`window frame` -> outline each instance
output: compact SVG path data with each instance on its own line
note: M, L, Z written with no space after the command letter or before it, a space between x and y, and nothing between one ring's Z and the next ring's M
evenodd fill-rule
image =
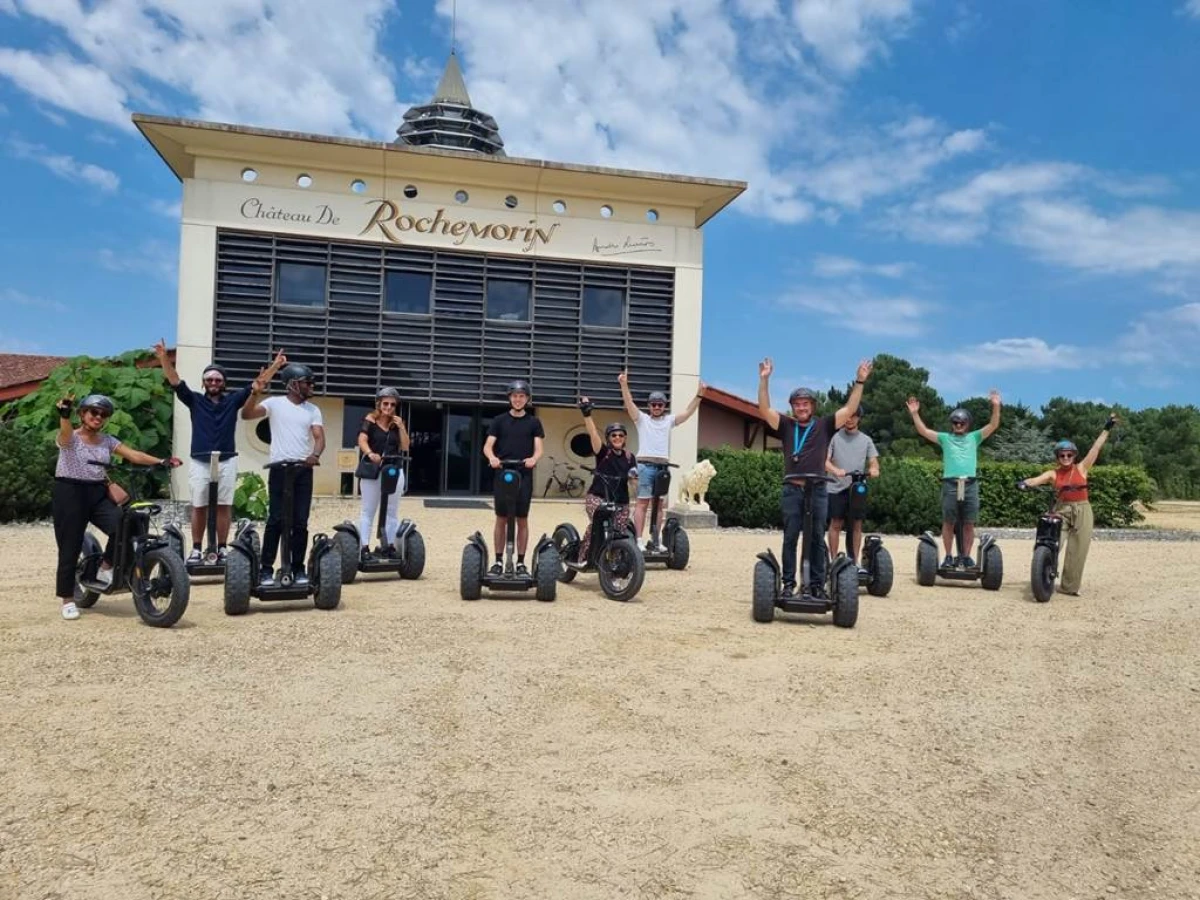
M533 279L527 279L487 275L485 279L484 290L484 323L498 323L510 326L532 326L534 309L535 304ZM525 314L523 318L517 319L511 319L498 317L491 314L491 287L493 283L516 284L525 286L526 292Z
M434 310L435 276L434 272L424 272L400 269L384 269L381 294L381 311L386 316L404 316L426 318L432 317ZM397 310L388 308L388 282L391 275L424 277L428 278L429 288L425 311L419 312L408 310Z
M627 288L604 285L583 283L580 294L580 305L579 322L581 327L591 329L598 329L610 331L619 331L626 330L628 326L628 306L629 300ZM616 292L621 296L620 315L620 321L617 325L590 323L585 320L586 296L589 289L597 291L611 291Z
M308 310L320 312L329 310L330 266L328 262L314 262L280 259L276 259L273 282L273 298L275 306L285 306L295 309ZM320 303L299 302L283 299L281 291L283 285L282 270L286 266L292 266L310 268L320 268L323 272L323 286L322 297Z

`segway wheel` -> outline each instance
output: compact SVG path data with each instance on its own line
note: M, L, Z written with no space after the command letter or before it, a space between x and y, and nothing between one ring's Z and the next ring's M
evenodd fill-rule
M339 560L340 570L340 584L352 584L356 579L358 572L358 565L360 550L358 543L350 532L344 531L335 531L333 539L334 550Z
M91 533L86 533L84 539L79 560L77 566L76 581L74 591L74 601L77 607L84 609L93 607L98 601L101 593L85 589L80 582L85 575L88 559L100 553L98 541Z
M836 577L836 582L833 586L834 591L833 621L836 626L844 628L853 628L857 622L859 602L858 591L858 575L857 566L853 564L842 566Z
M464 548L462 553L460 573L460 595L464 601L474 601L480 599L482 592L482 579L484 567L483 555L474 543L468 543Z
M937 549L921 540L917 547L916 570L917 583L922 586L933 586L936 580L937 564Z
M415 528L406 535L404 547L404 561L398 572L400 578L408 580L417 580L423 572L426 560L426 549L423 537Z
M755 622L768 623L773 621L775 612L776 577L773 568L762 560L758 560L755 565L753 573L753 596L752 615Z
M601 589L609 599L626 603L636 597L644 581L645 571L645 560L633 540L626 537L621 537L611 541L600 553L598 558L597 569Z
M344 570L344 563L335 545L322 554L317 564L317 572L318 578L315 592L313 596L315 608L322 610L333 610L339 607L342 584L342 574Z
M1039 546L1034 549L1031 567L1031 585L1033 594L1037 602L1042 603L1048 602L1055 592L1054 558L1049 547Z
M543 602L555 602L557 585L561 567L560 559L557 551L553 546L549 546L538 554L535 568L536 584L536 600Z
M560 567L558 578L560 582L566 584L572 582L577 574L576 570L566 565L567 560L574 561L580 545L580 535L575 527L569 523L562 523L553 531L552 540L559 557Z
M164 628L171 627L182 617L188 605L190 593L190 580L183 560L171 547L160 547L144 553L141 575L133 574L131 586L136 611L148 626Z
M985 590L996 591L1000 589L1003 581L1003 559L1000 547L991 544L984 553L981 561L983 572L981 579L981 585Z
M687 567L690 557L690 542L688 533L680 526L675 530L668 554L667 567L673 570L681 570Z
M894 569L892 557L884 547L878 547L874 555L873 564L871 568L872 574L871 580L867 587L869 594L873 596L882 597L887 596L893 586L894 578Z
M235 549L230 552L226 560L224 586L223 605L225 614L230 616L243 615L248 611L251 592L252 567L249 559L243 554Z

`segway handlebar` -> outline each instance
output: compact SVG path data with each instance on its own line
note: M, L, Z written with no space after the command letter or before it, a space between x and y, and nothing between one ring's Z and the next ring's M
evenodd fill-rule
M147 472L159 469L169 469L174 468L176 464L174 457L168 457L160 462L149 465L145 465L130 463L119 464L121 468L131 471ZM108 462L109 463L93 460L87 460L88 464L108 470L114 469L118 467L118 463Z
M264 469L283 469L293 467L306 467L306 460L281 460L269 463L263 466Z
M795 484L798 482L807 482L809 481L830 483L837 480L835 477L824 473L792 473L784 475L783 480L784 484Z

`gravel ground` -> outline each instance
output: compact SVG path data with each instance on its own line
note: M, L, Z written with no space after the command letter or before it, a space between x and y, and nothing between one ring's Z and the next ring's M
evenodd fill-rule
M346 588L341 609L325 614L305 604L255 605L243 619L222 615L220 584L196 584L182 624L168 632L142 626L128 597L104 598L77 623L62 622L52 595L53 539L48 528L0 528L0 898L616 898L1200 898L1199 553L1167 542L1094 545L1081 596L1032 603L1027 582L1030 541L1003 541L1009 579L997 594L966 584L921 589L913 582L914 539L888 538L898 575L890 598L864 597L857 629L837 630L823 617L793 617L758 626L749 619L749 578L754 555L776 535L693 532L693 563L686 572L652 571L637 602L605 601L591 575L560 588L558 602L457 599L458 553L469 532L490 526L487 512L425 509L406 501L426 537L431 561L421 582L376 579ZM583 515L578 506L537 503L532 516L537 533ZM349 506L320 503L313 521L328 528Z

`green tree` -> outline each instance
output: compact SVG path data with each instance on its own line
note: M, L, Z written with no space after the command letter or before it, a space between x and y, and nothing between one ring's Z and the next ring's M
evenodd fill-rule
M922 414L927 424L941 421L947 413L946 403L928 383L929 371L915 366L904 359L887 354L881 354L874 358L874 369L864 388L863 403L867 411L860 425L861 430L871 436L881 454L935 456L937 450L917 435L905 406L908 397L916 396L922 403ZM844 390L831 387L830 398L836 408L844 403L854 385L848 382Z
M988 458L999 461L1047 463L1052 460L1052 441L1046 429L1031 417L1019 417L1012 421L1002 420L1001 428L982 446L981 453Z

